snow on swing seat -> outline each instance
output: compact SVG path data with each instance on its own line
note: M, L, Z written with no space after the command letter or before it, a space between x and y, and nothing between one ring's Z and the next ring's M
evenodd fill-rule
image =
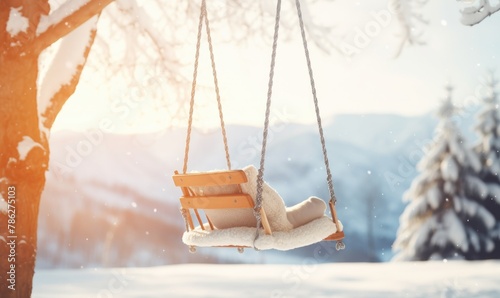
M337 232L336 226L328 216L323 216L299 227L286 231L277 231L272 233L272 235L265 235L261 228L260 234L254 244L256 231L256 227L238 227L222 229L209 230L208 224L204 231L198 226L194 230L184 233L182 240L186 245L204 247L223 246L254 247L260 250L274 249L283 251L313 244L321 241L330 235Z
M309 245L326 239L331 240L343 239L342 224L338 222L339 231L332 219L324 215L326 206L323 200L315 197L311 197L296 205L287 208L283 200L276 191L265 182L263 186L263 223L263 227L259 232L259 236L254 244L256 232L256 220L252 209L256 199L257 179L257 170L253 165L245 167L242 171L230 171L234 176L224 176L228 171L216 172L218 171L208 172L214 174L222 173L220 177L224 177L236 180L240 179L243 183L233 184L215 182L199 186L195 185L183 188L184 197L181 197L181 205L185 208L193 208L200 223L196 228L192 223L191 213L185 214L188 227L182 238L183 242L187 245L195 247L229 246L244 247L255 247L261 250L271 249L286 250ZM226 200L230 203L238 204L238 208L228 208L226 202L223 208L214 208L213 204L220 205L217 200ZM204 211L208 221L202 225L201 218L197 210L191 206L205 206ZM177 186L182 186L181 178L187 180L186 175L173 175ZM197 173L191 173L191 181L197 178ZM236 178L237 174L241 173L242 177ZM205 174L201 173L200 178ZM208 199L204 204L204 199Z

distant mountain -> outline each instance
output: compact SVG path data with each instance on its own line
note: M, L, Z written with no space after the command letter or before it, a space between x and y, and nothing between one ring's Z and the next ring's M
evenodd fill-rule
M194 262L288 262L295 258L313 254L313 246L285 252L249 252L243 255L215 249L200 249L197 254L189 254L181 241L184 223L178 211L180 191L174 187L171 178L174 170L181 170L184 158L185 129L171 129L156 133L128 135L106 134L98 130L81 133L67 131L55 133L51 136L51 161L40 209L38 267L141 266ZM334 261L386 261L392 256L391 245L395 237L403 204L401 198L416 174L415 165L425 150L425 144L431 140L436 121L429 115L410 117L391 115L343 115L330 119L325 126L325 135L337 198L338 215L345 227L347 249L335 255ZM270 128L265 168L265 178L281 195L289 207L313 195L327 200L326 174L316 126L282 123ZM194 130L190 150L188 169L201 171L226 168L221 133L217 130L203 132ZM245 126L228 126L227 131L233 168L259 163L262 134L261 128Z

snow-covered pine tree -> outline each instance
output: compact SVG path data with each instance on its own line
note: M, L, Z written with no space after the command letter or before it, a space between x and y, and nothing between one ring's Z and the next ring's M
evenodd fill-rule
M500 159L500 118L498 96L495 89L498 82L495 78L493 72L487 77L486 88L486 94L483 98L483 107L476 116L477 122L475 129L479 137L479 144L474 148L480 157L482 168L479 174L482 180L487 184L488 190L487 194L481 194L484 200L483 205L488 210L495 216L496 224L490 231L489 235L495 244L495 248L482 258L489 259L500 259Z
M493 244L487 236L488 232L495 224L495 218L487 209L480 204L480 196L470 194L486 193L486 186L475 174L480 168L480 161L474 151L467 146L452 118L455 111L451 96L452 87L447 87L448 95L437 112L440 121L436 130L434 140L427 148L426 154L418 164L419 175L413 182L410 188L405 194L404 200L409 201L408 205L401 216L398 234L393 247L396 253L394 260L431 260L454 259L473 259L478 255L492 249Z

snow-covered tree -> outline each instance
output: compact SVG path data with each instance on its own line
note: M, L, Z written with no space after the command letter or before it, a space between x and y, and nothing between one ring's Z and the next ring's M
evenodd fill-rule
M58 113L66 100L74 91L96 35L96 25L100 11L109 4L112 0L99 0L69 1L52 13L48 0L33 1L29 0L1 0L0 6L0 200L9 202L9 211L0 210L0 269L2 274L0 293L2 297L30 297L36 256L38 211L40 198L45 182L45 172L48 166L49 156L48 133ZM65 36L60 46L66 55L54 61L58 69L47 78L53 83L47 97L41 100L37 81L45 78L39 78L38 59L42 51ZM7 281L6 272L13 272Z
M483 205L495 216L496 224L490 231L490 236L495 243L495 249L485 258L500 258L500 164L500 119L498 95L495 90L495 88L498 82L492 73L488 76L485 88L486 94L483 98L483 107L477 116L477 123L475 129L479 137L479 143L475 148L480 158L482 166L480 173L480 177L486 184L488 188L487 194L484 200Z
M425 155L419 163L418 167L420 174L413 182L404 199L409 203L400 218L400 227L393 247L396 253L394 260L429 260L452 259L475 259L480 255L492 250L494 245L488 235L489 230L495 225L495 218L482 204L486 190L486 186L475 174L480 168L480 161L474 151L467 146L452 118L455 111L451 96L452 88L448 87L448 96L437 111L440 119L433 142L428 147ZM484 194L482 197L476 194Z

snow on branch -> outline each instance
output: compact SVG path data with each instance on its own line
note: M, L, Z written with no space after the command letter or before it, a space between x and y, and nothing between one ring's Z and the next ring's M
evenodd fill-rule
M39 91L37 100L38 104L39 118L44 127L50 128L63 105L76 88L82 71L85 64L96 35L96 26L99 16L95 16L64 37L56 54L41 84Z
M18 8L11 7L9 16L6 27L6 30L12 37L17 35L18 33L22 32L26 32L29 26L29 19L24 16L23 15L21 11L23 7L16 7Z
M1 193L0 194L0 213L2 213L6 214L8 209L8 206L6 202Z
M47 30L49 27L54 26L59 23L64 19L70 16L71 14L80 9L85 5L88 4L89 0L75 0L69 1L64 3L56 10L47 16L42 16L39 24L37 30L37 35L39 35Z
M391 0L391 9L395 14L402 28L401 37L401 43L397 52L395 56L399 56L404 47L407 42L411 45L412 44L424 44L421 38L422 32L418 29L420 25L427 24L427 22L419 11L427 2L429 0Z
M499 11L500 9L500 1L496 0L495 1L487 0L458 0L460 7L461 18L460 20L462 24L471 26L475 25L479 23L489 16Z
M18 143L17 149L19 157L19 160L24 160L32 149L36 147L42 148L43 149L42 145L41 145L33 140L32 138L28 136L24 136L22 140Z
M114 0L69 0L49 15L41 19L37 31L37 37L35 41L35 50L40 51L46 48L61 38L68 34L87 21L98 14L109 4Z

